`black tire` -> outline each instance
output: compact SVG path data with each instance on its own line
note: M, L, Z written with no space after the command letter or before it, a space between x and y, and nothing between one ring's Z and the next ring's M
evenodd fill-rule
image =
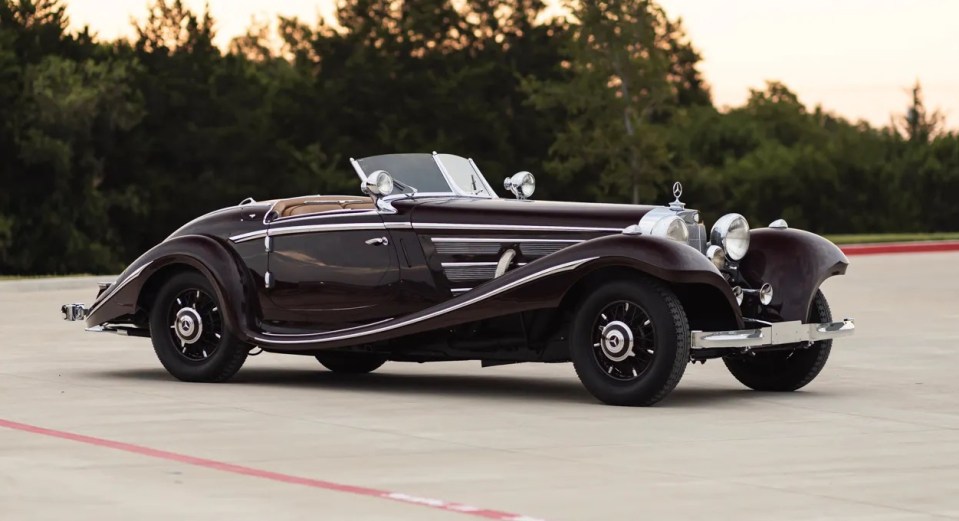
M570 354L578 377L591 394L606 404L626 406L648 406L660 401L673 390L681 378L690 359L690 337L688 321L682 306L675 294L664 285L652 279L611 282L601 286L588 295L575 311L570 336ZM621 336L629 329L633 355L629 356L628 344L616 343L617 330Z
M223 319L220 304L210 282L198 272L182 272L171 277L158 292L150 312L150 324L151 338L157 357L168 372L179 380L191 382L223 382L232 377L244 363L252 346L241 341L228 329ZM198 334L187 343L179 336L177 327L186 315L191 319L198 318L203 327L191 329ZM193 309L195 314L189 313L188 308Z
M372 372L382 366L387 360L386 356L364 353L329 352L314 356L324 367L335 373L354 374L360 374Z
M831 351L832 340L822 340L810 346L789 351L760 352L753 355L740 355L724 357L724 361L728 369L736 379L749 388L759 391L788 392L800 389L816 378L825 366ZM827 322L832 320L832 315L827 301L822 292L818 290L811 304L808 316L809 322Z

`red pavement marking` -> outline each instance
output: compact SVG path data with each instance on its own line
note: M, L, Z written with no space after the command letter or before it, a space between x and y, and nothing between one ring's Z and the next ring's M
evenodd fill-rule
M847 255L858 255L900 253L940 252L955 251L959 251L959 241L931 241L927 242L887 243L848 245L840 246L840 249Z
M0 427L112 449L159 459L210 469L279 482L356 495L384 499L487 519L506 521L544 521L539 519L512 513L482 508L464 504L388 491L290 475L212 460L116 441L63 431L56 430L0 419Z

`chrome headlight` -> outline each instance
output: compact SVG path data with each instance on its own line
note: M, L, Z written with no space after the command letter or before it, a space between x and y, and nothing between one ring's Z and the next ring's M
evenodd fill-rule
M661 217L653 226L650 235L665 238L682 243L687 243L689 237L688 230L685 223L681 217L677 216Z
M740 214L731 213L725 215L718 219L711 229L710 236L710 243L713 245L718 245L722 247L728 257L733 260L739 260L743 258L748 251L750 239L749 226L747 220Z
M392 178L388 172L384 170L377 170L370 174L364 184L364 187L367 193L383 196L391 194L394 187L394 183Z
M722 247L714 244L707 247L706 255L710 262L716 266L716 268L721 270L726 267L726 254Z
M509 177L504 180L504 188L512 192L517 199L526 199L532 196L535 190L536 185L535 178L530 172L524 171L515 174Z

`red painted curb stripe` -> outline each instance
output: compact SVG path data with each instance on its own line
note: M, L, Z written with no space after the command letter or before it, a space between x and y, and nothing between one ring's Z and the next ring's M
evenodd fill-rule
M470 505L388 491L290 475L212 460L111 440L51 429L0 419L0 427L97 446L179 463L267 480L362 496L384 499L482 518L503 521L544 521L539 519L512 513L475 507Z
M862 255L875 254L898 253L942 252L955 251L959 251L959 241L932 241L928 242L888 243L882 243L851 245L840 246L840 248L846 255Z

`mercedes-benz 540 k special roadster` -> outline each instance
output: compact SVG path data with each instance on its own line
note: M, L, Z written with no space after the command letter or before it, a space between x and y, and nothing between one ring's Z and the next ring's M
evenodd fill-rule
M317 195L265 201L247 200L193 220L136 260L112 284L102 284L93 305L69 304L61 307L66 320L85 320L89 330L150 337L159 360L175 378L199 383L229 380L254 350L312 356L335 373L366 373L389 361L481 360L484 366L524 362L571 362L585 387L601 402L620 405L651 405L671 393L689 363L720 357L735 378L752 389L791 392L813 381L827 361L833 339L854 333L853 320L834 320L820 286L827 277L844 274L848 263L842 251L821 236L790 228L783 219L753 231L743 216L731 212L715 221L708 235L699 212L680 203L682 187L674 184L675 201L665 206L532 201L536 180L525 171L505 179L504 186L515 198L499 198L472 160L449 154L412 153L351 159L363 195Z

